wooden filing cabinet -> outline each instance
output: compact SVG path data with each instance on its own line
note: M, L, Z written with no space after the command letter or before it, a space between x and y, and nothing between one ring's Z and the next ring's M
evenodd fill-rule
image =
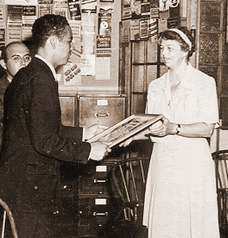
M92 238L97 236L101 229L111 217L116 215L114 205L110 193L113 190L109 181L110 171L114 164L121 159L122 155L121 149L117 149L112 151L109 156L100 162L92 161L85 165L72 165L72 163L62 163L61 168L61 178L62 178L60 191L61 207L57 222L59 225L59 237L70 238L83 238L88 237ZM60 97L60 101L62 116L62 124L66 126L79 126L81 127L99 123L108 127L112 126L125 118L125 95L62 95Z
M113 202L112 202L110 194L113 190L109 181L110 172L114 164L121 159L121 155L117 149L118 153L113 152L101 162L91 162L91 166L87 174L80 175L78 181L78 237L82 238L87 237L96 237L101 229L113 215L115 217L115 211ZM89 126L93 124L101 124L109 127L117 123L125 118L125 96L121 95L78 95L78 100L77 104L78 108L78 126Z
M78 119L77 118L77 99L76 95L60 95L59 99L60 101L61 112L61 116L62 124L65 126L73 126L71 127L77 126Z

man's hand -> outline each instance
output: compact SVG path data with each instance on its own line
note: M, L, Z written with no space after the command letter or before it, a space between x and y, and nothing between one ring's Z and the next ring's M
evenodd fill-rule
M89 158L93 160L99 161L103 159L111 150L108 146L100 142L93 142L89 144L91 144L90 158L89 156Z
M95 124L88 127L85 127L84 130L85 134L84 135L84 139L88 140L89 139L102 132L108 128L109 127L99 124Z

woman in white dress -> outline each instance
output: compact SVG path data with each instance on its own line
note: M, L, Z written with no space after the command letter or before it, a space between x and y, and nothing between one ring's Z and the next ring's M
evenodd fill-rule
M192 67L189 62L189 58L192 54L194 50L194 44L189 31L185 28L171 29L161 33L160 38L161 54L165 63L168 68L168 72L159 78L152 81L149 86L148 93L147 109L146 113L153 114L163 114L164 118L160 126L154 126L150 127L150 137L154 144L148 173L145 197L143 224L148 227L148 238L219 238L215 174L214 167L209 145L207 139L211 136L218 121L218 110L215 80L207 75Z

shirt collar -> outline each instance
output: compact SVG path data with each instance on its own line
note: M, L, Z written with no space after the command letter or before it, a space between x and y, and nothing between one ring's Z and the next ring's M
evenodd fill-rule
M57 81L57 75L55 70L53 66L42 57L40 55L36 54L35 53L35 57L38 58L47 64L51 70L53 74L54 78L57 83L58 79Z

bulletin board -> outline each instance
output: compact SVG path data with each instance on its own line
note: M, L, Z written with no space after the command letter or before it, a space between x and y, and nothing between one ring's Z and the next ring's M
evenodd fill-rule
M70 90L71 91L109 91L113 93L118 93L119 55L119 23L121 20L121 0L16 0L0 0L0 45L6 45L13 41L23 41L29 45L32 38L32 25L37 18L47 14L58 14L66 17L71 27L73 35L73 42L74 48L68 63L58 68L57 71L60 91Z

